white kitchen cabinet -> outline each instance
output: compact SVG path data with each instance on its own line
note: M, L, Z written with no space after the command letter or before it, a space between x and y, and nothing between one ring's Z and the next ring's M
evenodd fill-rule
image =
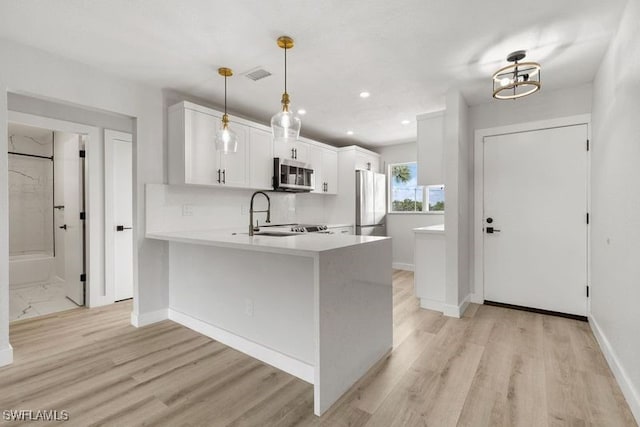
M250 187L256 189L273 189L273 153L272 134L268 131L254 128L250 128L249 133L249 173Z
M444 225L431 226L414 228L415 238L415 258L414 262L415 268L414 276L415 288L415 295L419 298L421 308L439 311L449 315L446 309L445 296L446 287L445 274L445 232Z
M322 154L322 177L324 185L324 194L337 194L338 190L338 152L330 149L323 149Z
M369 170L375 172L379 172L380 168L380 160L379 156L374 154L361 151L356 151L356 159L355 170Z
M293 159L302 162L307 162L309 157L308 154L309 146L310 145L302 141L289 142L282 140L278 139L273 141L273 147L274 157Z
M231 122L230 125L238 137L238 147L236 152L227 154L217 151L217 162L216 166L220 171L220 179L218 184L236 187L247 187L249 183L249 171L248 164L250 147L249 146L249 138L250 128L247 126Z
M437 112L417 116L417 151L418 173L418 185L439 185L444 183L443 168L444 156L443 158L444 138L444 112Z
M331 194L336 194L338 187L338 155L336 150L314 143L307 143L308 150L307 151L308 159L307 163L311 164L314 170L315 189L312 193Z

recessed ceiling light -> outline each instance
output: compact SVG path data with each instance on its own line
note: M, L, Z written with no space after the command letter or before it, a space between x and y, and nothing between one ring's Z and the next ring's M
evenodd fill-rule
M300 109L296 112L300 115L304 115L306 114L306 110L304 109Z
M345 133L347 133L347 135L352 135L355 133L351 130L349 130Z
M359 94L359 96L362 98L366 98L370 97L370 93L366 91L364 91Z
M406 125L410 123L410 120L405 120L407 119L401 121L402 126L403 125Z

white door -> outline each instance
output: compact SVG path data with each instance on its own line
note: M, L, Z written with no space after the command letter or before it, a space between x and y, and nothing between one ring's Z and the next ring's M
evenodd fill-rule
M106 257L107 263L107 287L113 289L114 301L119 301L133 297L133 234L132 225L133 221L132 208L133 173L132 164L132 139L130 134L111 131L105 131L105 182L107 194L106 204L107 244L108 257Z
M69 134L56 132L56 144L63 144L63 158L62 162L64 190L64 223L61 227L64 231L64 246L65 282L66 296L78 305L85 305L85 282L80 279L84 272L84 222L79 218L83 208L84 197L82 160L80 156L80 136L76 134Z
M587 125L579 125L511 134L484 138L484 276L485 300L584 316L586 312L587 261L588 155L587 149Z

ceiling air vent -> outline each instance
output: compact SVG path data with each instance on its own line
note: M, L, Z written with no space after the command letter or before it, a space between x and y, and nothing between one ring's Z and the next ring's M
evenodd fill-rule
M251 70L245 73L245 76L250 79L254 81L257 81L272 75L271 73L264 69L260 67Z

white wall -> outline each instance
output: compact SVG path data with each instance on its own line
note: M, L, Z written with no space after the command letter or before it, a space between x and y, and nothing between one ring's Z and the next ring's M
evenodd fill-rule
M460 306L469 297L470 289L470 270L471 266L469 256L472 243L470 233L470 223L472 216L472 207L469 200L470 194L472 172L470 163L471 153L471 145L469 141L469 109L464 98L458 90L449 90L446 97L446 107L444 121L444 170L446 194L445 207L446 264L445 269L446 284L445 303L450 306Z
M387 232L388 236L392 237L392 251L394 268L413 270L414 266L414 255L415 249L413 228L439 224L444 223L444 214L440 213L436 214L428 214L422 213L418 214L396 213L387 214ZM381 156L382 171L387 174L388 164L407 162L412 162L417 160L417 150L415 141L396 145L380 147L376 150Z
M637 185L640 181L640 74L640 1L630 0L623 14L619 30L612 42L594 81L592 124L592 223L591 234L592 256L591 296L591 323L637 420L640 424L640 289L640 192Z
M168 307L167 260L167 245L163 242L146 240L143 236L144 225L143 188L145 182L165 182L164 104L161 90L130 82L104 74L101 70L55 56L43 51L5 40L0 40L0 57L4 58L0 79L0 236L8 236L7 185L7 119L8 113L7 92L26 94L92 110L107 111L135 118L134 157L134 232L137 249L134 253L135 287L134 312L150 312ZM8 239L0 239L0 365L11 361L8 334Z
M469 122L472 130L490 128L528 122L537 121L590 113L592 101L592 84L586 84L575 87L553 91L545 91L544 86L538 93L513 101L498 100L492 99L487 103L475 105L469 108ZM488 90L488 98L491 95Z
M534 95L523 98L516 101L492 100L487 103L470 106L468 121L470 143L468 151L471 160L470 179L470 197L469 206L472 213L474 208L473 195L475 188L473 180L473 165L474 151L473 136L476 130L565 117L591 113L593 89L591 83L579 86L548 92L543 89ZM472 252L470 258L470 269L473 270L476 262L480 262ZM470 281L472 294L476 291L472 275ZM471 238L473 248L473 220L470 226Z
M10 256L36 253L53 255L53 164L52 160L15 155L9 155L8 159L9 169L9 234ZM43 129L9 124L9 150L18 153L29 154L49 157L53 155L53 132Z
M235 229L242 232L248 232L250 200L254 190L236 190L201 187L152 184L146 187L146 198L149 209L147 213L147 231L173 231L219 229ZM323 198L327 197L320 194L299 194L270 192L271 208L271 224L306 223L324 223ZM256 196L254 209L261 210L266 209L267 203L263 196ZM255 213L254 222L258 220L261 225L265 224L266 213ZM185 205L190 211L190 215L184 216Z

